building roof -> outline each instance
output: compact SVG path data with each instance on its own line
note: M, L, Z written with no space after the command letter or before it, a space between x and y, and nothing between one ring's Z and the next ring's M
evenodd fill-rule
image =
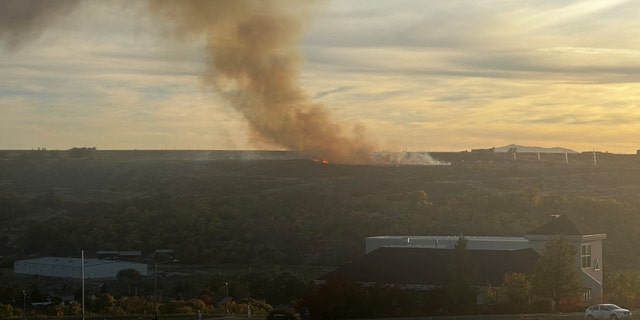
M604 233L602 232L598 232L592 225L585 223L578 219L571 219L566 215L561 215L547 223L527 233L527 235L581 235L579 236Z
M81 258L69 257L44 257L40 258L35 258L33 259L19 260L14 263L23 263L43 265L49 265L72 268L81 268L82 260ZM132 262L97 259L85 258L84 261L85 267L91 267L103 265L147 265L143 264Z
M402 285L432 285L439 286L447 284L451 278L451 272L455 257L455 250L414 247L381 247L355 261L322 276L319 280L327 280L338 275L343 275L355 282ZM468 264L470 268L469 280L471 285L482 286L489 284L496 286L501 285L505 272L532 273L539 257L539 256L532 248L515 250L466 250Z
M444 248L453 249L460 236L377 236L373 237L367 237L365 240L366 249L365 253L369 253L380 247L414 247L437 248ZM485 236L465 236L467 243L466 250L512 250L523 249L531 247L528 240L523 237L507 237Z

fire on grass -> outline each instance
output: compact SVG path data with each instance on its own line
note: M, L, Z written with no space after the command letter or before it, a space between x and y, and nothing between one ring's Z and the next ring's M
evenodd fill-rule
M367 163L368 165L383 166L421 166L444 165L450 165L450 163L442 161L432 157L429 153L425 152L374 152L371 157L371 161ZM314 162L323 164L336 163L323 156L310 158Z

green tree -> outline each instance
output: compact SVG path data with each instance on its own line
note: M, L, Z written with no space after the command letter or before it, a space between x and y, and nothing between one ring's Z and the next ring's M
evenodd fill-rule
M577 298L582 288L582 284L579 278L578 270L575 264L576 259L577 249L573 246L562 236L558 236L553 238L547 242L538 261L533 280L533 286L535 293L541 297L551 299L554 303L554 311L562 298Z
M232 295L242 298L247 298L251 297L261 299L266 299L274 285L273 275L265 272L259 272L251 270L245 270L236 275L236 290Z
M115 301L114 297L107 293L103 293L98 295L90 301L89 306L90 310L99 314L108 314L112 312Z
M50 305L47 309L47 315L50 316L57 317L61 317L65 315L65 311L64 313L66 307L64 303L63 302L52 305Z
M11 305L7 304L4 304L0 303L0 318L1 318L5 319L13 316L14 314L14 309Z
M502 285L505 291L506 296L509 302L519 304L525 304L529 303L531 296L532 286L529 277L525 274L513 272L509 272L504 275Z
M143 297L137 296L132 296L127 298L119 300L118 304L123 310L127 314L149 314L153 310L152 306L152 302L151 298L148 299Z
M449 290L453 304L465 304L471 302L473 295L471 289L469 276L470 272L470 268L467 255L467 244L468 240L462 235L460 235L454 246L454 253L451 277Z
M604 287L605 300L612 301L616 301L618 304L629 307L636 307L640 306L640 272L636 271L625 271L623 272L609 273L605 274Z

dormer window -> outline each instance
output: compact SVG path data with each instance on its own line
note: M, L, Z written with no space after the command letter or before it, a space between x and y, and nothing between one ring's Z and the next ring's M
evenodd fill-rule
M591 266L591 244L582 244L581 247L581 267L584 268L590 268Z

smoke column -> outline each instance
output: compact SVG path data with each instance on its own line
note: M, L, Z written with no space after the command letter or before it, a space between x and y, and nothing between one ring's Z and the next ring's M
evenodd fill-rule
M311 1L289 0L235 0L231 1L183 0L160 0L148 2L150 9L162 22L169 20L172 24L172 36L184 41L206 38L207 68L204 74L204 82L226 98L235 109L242 113L249 125L251 143L257 146L275 146L299 151L308 156L341 163L369 163L373 149L371 144L363 138L363 128L356 126L351 130L331 120L328 108L314 101L299 87L298 79L302 58L297 46L299 37L317 4Z
M171 26L172 36L183 41L206 39L207 67L204 73L204 82L226 98L234 108L240 112L248 122L251 143L259 147L267 146L299 151L307 156L339 163L370 163L373 147L364 137L364 128L360 126L349 128L332 120L328 109L320 103L313 101L300 87L298 81L302 59L298 46L299 37L319 3L309 0L148 0L150 11L158 17L162 27ZM36 38L54 21L71 12L79 4L80 0L0 0L0 40L6 50L15 51L28 42Z
M51 22L60 17L72 11L79 2L79 0L2 0L0 3L0 41L4 42L5 48L11 51L16 50L25 43L38 37Z

